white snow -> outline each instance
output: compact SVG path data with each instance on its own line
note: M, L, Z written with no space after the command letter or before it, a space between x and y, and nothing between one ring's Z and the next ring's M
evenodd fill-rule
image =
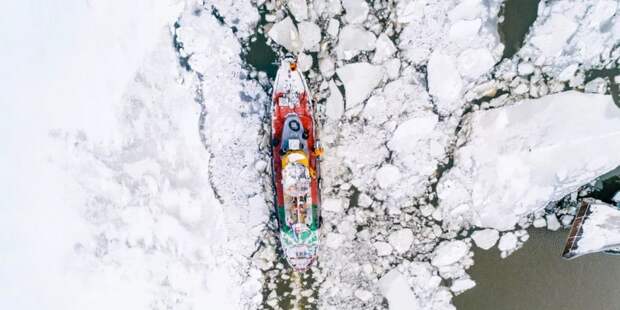
M439 267L451 265L457 262L463 258L469 251L469 245L463 241L459 240L454 240L452 241L444 241L438 245L433 253L433 256L431 262L432 265Z
M620 159L608 155L620 152L620 111L614 104L610 96L584 94L576 92L565 92L534 100L525 100L514 105L487 111L474 112L467 126L471 127L467 144L456 151L454 168L444 175L438 186L440 205L448 222L458 225L464 220L478 226L506 230L511 229L521 217L545 206L547 202L557 200L596 177L620 165ZM450 219L449 212L463 204L469 204L472 208L468 215Z
M463 0L451 10L449 11L448 15L451 20L470 20L474 19L482 14L481 10L485 9L481 0Z
M497 242L499 238L499 231L492 229L486 229L484 230L480 230L473 233L471 237L472 239L478 247L484 250L487 250L493 247Z
M394 249L397 253L402 254L408 251L413 241L413 233L411 229L401 229L391 233L388 237L388 242Z
M562 215L560 219L560 221L563 227L569 227L571 224L574 218L574 216L572 215Z
M382 80L384 71L382 67L372 65L368 63L352 63L339 68L336 71L337 75L343 83L345 88L345 102L348 108L353 107L363 102L378 85Z
M340 247L343 243L345 240L345 236L341 234L335 233L328 233L325 237L325 245L330 248L336 249Z

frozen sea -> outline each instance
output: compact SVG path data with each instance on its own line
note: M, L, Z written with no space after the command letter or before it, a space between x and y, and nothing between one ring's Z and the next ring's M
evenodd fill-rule
M0 295L0 309L203 309L215 306L219 309L607 309L620 302L615 285L620 267L618 257L590 255L569 262L559 259L563 240L580 198L591 197L610 203L619 188L620 143L619 74L620 9L617 1L455 0L394 1L312 0L267 1L193 0L97 2L74 0L62 4L25 2L1 3L0 10L12 13L0 22L1 60L0 163L3 172L0 213L0 282L8 284ZM295 54L317 101L322 140L327 151L322 165L324 221L319 261L303 276L290 270L282 257L276 236L268 152L270 88L280 56Z

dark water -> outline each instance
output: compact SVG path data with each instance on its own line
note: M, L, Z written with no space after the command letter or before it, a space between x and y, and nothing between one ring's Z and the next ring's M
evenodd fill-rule
M615 68L611 69L593 69L586 72L586 83L595 79L599 77L607 79L609 83L609 91L616 105L620 108L620 83L616 83L614 77L620 75L620 68Z
M267 10L264 6L260 6L259 11L261 17L256 29L254 36L251 39L247 47L247 52L242 57L244 58L244 62L250 65L255 69L266 73L271 81L274 79L278 68L278 57L276 53L268 43L267 45L267 38L265 32L262 31L263 27L267 24L266 17Z
M245 62L249 64L257 70L262 71L266 73L270 79L274 79L277 71L277 55L273 50L267 43L265 35L257 33L248 46L248 52L245 58Z
M612 199L616 193L620 191L620 167L618 167L610 172L598 178L594 185L589 193L582 197L589 197L597 199L610 204L615 204Z
M470 270L470 274L477 283L476 287L454 298L454 304L458 309L467 310L502 309L506 310L529 309L601 310L620 309L620 257L611 255L597 254L588 255L569 261L565 260L560 257L568 230L552 232L541 229L529 229L530 239L525 244L523 248L507 258L502 260L497 249L486 251L477 249L474 256L475 264Z
M504 2L499 16L503 16L504 20L498 25L498 31L502 42L505 46L502 58L510 58L521 48L524 39L530 28L537 16L537 9L540 0L508 0Z

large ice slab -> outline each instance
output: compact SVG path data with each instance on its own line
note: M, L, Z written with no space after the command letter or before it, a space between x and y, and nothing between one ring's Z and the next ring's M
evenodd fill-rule
M293 52L297 52L301 49L302 45L297 28L290 17L288 17L273 25L269 31L268 36L278 44L282 46L289 51Z
M396 269L393 269L385 275L379 280L379 287L383 295L388 300L389 308L391 310L398 310L419 309L419 304L415 295L409 285L405 276L401 272Z
M347 25L340 30L338 44L336 48L336 51L338 58L348 60L352 58L363 51L370 51L375 48L376 38L374 34L357 25Z
M512 228L520 217L543 207L550 201L557 200L598 176L616 168L620 163L620 157L614 156L620 152L620 110L614 104L610 96L586 94L571 91L533 100L525 100L514 105L487 111L474 112L467 125L470 132L465 145L456 151L454 167L442 178L438 186L440 205L446 221L457 225L469 222L478 226L507 230Z
M452 102L457 100L460 96L463 85L457 66L455 57L450 55L445 54L439 51L435 51L431 56L428 65L428 73L429 93L438 99L440 107L448 106Z
M368 63L352 63L339 68L336 71L340 80L344 83L345 91L345 97L347 108L352 107L361 103L366 99L383 78L383 67L372 65Z

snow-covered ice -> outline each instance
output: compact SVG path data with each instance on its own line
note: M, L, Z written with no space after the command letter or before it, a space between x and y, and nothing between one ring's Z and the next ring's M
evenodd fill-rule
M297 28L291 18L287 17L272 26L268 33L268 36L277 43L285 48L289 51L293 52L297 52L301 49L302 45ZM306 36L307 43L306 44L310 45L313 39L311 35Z
M487 250L493 247L497 242L499 238L499 231L492 229L483 229L485 230L475 231L471 237L472 239L478 247L484 250Z
M450 288L453 292L458 293L468 290L474 287L476 284L473 280L469 279L456 279L452 284Z
M392 250L392 246L388 243L384 242L377 242L373 244L377 251L377 255L382 256L386 256L391 254L393 249Z
M431 264L438 267L450 265L456 263L464 257L468 253L469 249L469 245L463 241L459 240L452 241L445 241L439 244L434 252L434 256L431 261Z
M315 52L319 50L319 43L321 40L321 30L318 25L312 22L301 22L297 26L303 50Z
M378 63L382 63L389 59L397 50L394 44L390 38L384 33L379 35L376 41L376 52L372 58L372 62L376 64Z
M509 251L513 250L517 247L518 243L518 242L517 238L515 234L511 232L507 232L509 233L504 233L500 239L499 238L498 249L501 251Z
M526 100L517 104L488 111L475 112L469 120L470 131L467 144L456 151L454 168L443 177L438 186L438 192L442 208L448 222L461 225L463 220L477 226L505 230L512 229L519 218L545 206L547 202L557 200L598 176L611 170L620 165L620 160L610 155L620 152L619 134L620 130L620 111L614 104L610 96L584 94L576 92L565 92L534 100ZM448 213L464 204L469 207L468 216L451 219Z
M552 231L555 231L561 228L560 222L558 221L557 217L553 214L549 214L546 216L547 228L548 229Z
M340 91L336 85L333 80L329 82L330 95L325 103L326 109L325 113L329 121L336 121L340 119L344 112L344 99Z
M447 55L439 51L435 51L431 56L428 65L428 73L429 93L438 98L439 102L439 106L443 109L448 109L449 106L460 97L463 85L460 74L457 68L456 60L454 56Z
M287 5L291 13L295 18L298 21L302 21L307 19L308 17L308 6L306 0L289 0L288 2L287 0Z
M239 82L242 72L239 43L231 30L208 12L198 22L191 8L183 12L184 3L162 2L157 4L135 1L82 4L50 5L33 10L27 3L16 5L13 17L30 19L34 31L28 30L31 49L50 55L21 65L21 72L40 72L15 77L16 86L2 90L11 103L9 110L23 116L1 122L14 130L4 132L11 153L2 153L3 172L15 175L4 199L11 207L1 209L4 228L21 234L19 239L0 238L0 243L6 250L0 273L1 280L12 283L0 298L0 308L27 309L193 308L216 304L222 309L237 309L260 300L260 273L250 265L249 257L268 214L255 167L259 114L241 99L241 91L249 98L262 89L254 82ZM251 148L253 153L245 168L234 164L226 167L241 179L251 180L243 192L228 193L219 176L226 147L205 149L198 126L202 108L196 101L198 87L210 96L202 101L232 123L240 110L254 116L236 124L255 132L236 142L238 155L243 156ZM220 75L203 72L201 83L194 74L181 68L173 46L173 34L184 43L183 48L191 54L187 62L193 70L211 69ZM215 136L227 138L215 129L221 124L212 119L205 127ZM21 44L11 44L16 48L8 53L28 57ZM258 14L253 9L238 20L239 26ZM231 135L243 137L238 127L227 127ZM38 92L24 91L23 84L38 88ZM230 110L219 107L216 100L224 100ZM173 26L179 15L186 16L179 21L176 31ZM211 144L217 140L207 134Z
M378 183L381 188L386 189L400 180L401 174L398 168L392 165L385 165L376 171L376 178Z
M344 203L343 199L337 198L327 198L322 201L322 204L323 210L331 212L338 213L342 212L344 208Z
M345 102L348 109L363 102L378 85L382 81L384 72L382 67L373 65L368 63L352 63L339 68L336 71L345 88Z
M383 295L388 300L389 308L391 310L397 310L418 309L419 305L416 297L410 287L407 280L397 269L393 269L385 275L379 280L379 286Z
M351 24L358 24L363 23L366 19L368 15L369 11L369 6L367 2L362 0L342 0L342 5L345 11L345 15L344 16L347 22Z
M413 241L413 232L409 229L401 229L390 234L388 237L389 244L395 249L397 253L402 254L409 250Z
M372 33L357 25L347 25L340 30L338 43L336 50L339 59L349 60L361 52L374 50L377 39L376 36Z

